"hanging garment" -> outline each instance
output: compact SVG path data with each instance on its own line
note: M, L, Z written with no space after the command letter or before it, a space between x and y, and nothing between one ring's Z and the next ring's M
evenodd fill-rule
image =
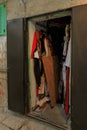
M58 92L57 90L58 88L58 82L59 80L57 74L58 71L55 69L58 68L58 64L54 63L58 61L57 57L55 56L46 56L48 57L43 56L42 59L45 73L48 86L49 92L51 103L51 107L54 107L56 104L57 99L58 95L57 91Z
M36 83L38 86L39 88L41 81L40 72L40 68L39 59L35 58L34 59L34 72Z
M62 73L63 82L64 86L64 96L65 98L66 86L66 69L65 62L63 62Z
M43 66L43 65L42 61L37 58L34 58L34 72L36 83L38 86L39 87L40 87L41 81L41 76L42 76L44 71Z
M34 58L40 59L39 58L39 56L38 51L37 49L34 53Z
M64 85L62 80L60 80L58 91L58 102L59 104L63 104L64 100Z
M69 112L69 78L70 68L68 67L66 67L66 87L65 100L65 105L64 103L65 107L65 114L67 115Z
M62 76L64 87L64 96L65 98L66 86L66 70L65 61L67 52L67 48L66 37L64 35L64 40L63 53L62 62L63 60L62 67Z
M69 106L70 102L69 104L70 100L70 95L71 97L70 92L70 86L71 88L70 83L70 76L71 62L71 38L68 45L68 49L65 63L66 69L66 86L65 99L65 113L68 114L69 112Z
M64 42L63 53L64 58L66 55L67 46L66 41L66 37L64 35Z
M70 38L68 46L67 54L65 62L65 66L69 67L70 69L71 67L71 38Z
M71 113L71 70L70 68L69 77L69 113Z
M40 41L39 43L40 36L43 34L40 32L36 31L34 34L32 46L31 55L31 56L29 57L34 58L34 52L35 52L37 48L37 44L39 47Z

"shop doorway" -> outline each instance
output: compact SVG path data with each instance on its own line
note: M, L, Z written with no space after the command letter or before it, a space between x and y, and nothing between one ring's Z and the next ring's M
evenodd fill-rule
M87 58L85 58L87 54L87 30L86 26L87 22L87 18L85 17L87 14L87 5L82 6L72 7L72 15L61 12L56 13L45 15L42 17L30 18L28 24L29 30L28 28L29 37L29 54L25 53L27 52L27 44L28 42L25 42L26 30L25 21L23 18L19 19L8 20L7 23L7 66L8 70L7 74L8 82L8 109L16 112L24 114L27 113L27 115L38 119L57 126L57 127L61 127L63 129L68 129L70 125L69 125L72 120L71 127L72 129L81 130L84 128L87 128L87 124L86 120L87 114L87 106L85 100L87 97L86 85L87 83ZM62 91L56 91L58 94L56 102L56 106L55 104L55 100L54 99L52 103L52 94L48 94L51 95L51 102L49 99L49 103L43 104L47 106L44 110L40 111L40 106L38 109L32 109L36 104L36 83L33 66L34 68L34 65L33 58L29 58L31 53L34 34L35 33L37 27L37 32L39 26L44 33L47 30L50 37L48 38L50 39L52 43L55 43L54 36L56 37L56 36L58 32L56 30L56 34L55 36L53 32L55 32L52 26L57 22L57 26L61 25L59 21L64 21L64 19L68 19L69 21L66 20L70 26L71 23L72 36L71 39L72 45L71 50L72 48L72 57L71 62L72 60L71 75L71 82L72 82L70 86L72 85L72 95L71 93L72 100L71 111L70 109L66 109L66 110L70 110L66 112L71 112L71 116L70 117L70 113L66 118L65 114L65 110L64 106L65 104L61 105L63 100L60 98L62 94ZM51 74L47 76L46 72L47 72L45 67L52 65L55 65L53 64L47 64L47 66L43 65L46 78L46 83L50 84L49 83L47 77L51 76ZM53 46L54 44L50 44L49 49L47 47L48 52L54 52ZM58 56L57 56L59 60L54 60L61 64L61 59L58 53ZM28 70L27 67L29 61L29 79L27 74ZM62 82L59 82L58 86L61 86ZM61 90L62 87L57 87ZM62 30L60 34L62 34L63 37L63 35ZM50 69L50 74L52 71L52 69ZM58 110L60 116L56 116L58 115ZM54 29L57 30L58 26ZM28 111L29 112L26 112L26 107ZM59 68L61 68L60 70L62 69L61 65ZM69 70L67 71L68 73L66 74L69 74ZM49 87L48 91L49 89L50 91L50 85ZM48 53L43 53L46 54L50 54ZM49 56L53 56L55 55L51 55ZM40 95L41 97L42 99L42 95ZM50 109L46 109L47 107ZM59 119L58 121L58 117L60 117ZM58 39L61 41L63 40ZM62 38L61 35L60 38ZM51 84L53 80L52 79ZM67 120L70 119L71 118L71 120ZM71 30L69 33L70 34ZM49 53L52 54L54 53ZM28 58L26 57L29 56ZM61 80L56 80L59 81Z
M30 111L29 116L31 116L45 121L64 129L70 129L71 125L71 18L70 11L68 14L60 15L59 17L55 17L51 18L45 20L33 19L29 21L29 51L30 61L29 65L30 89L30 102L29 107L30 105Z

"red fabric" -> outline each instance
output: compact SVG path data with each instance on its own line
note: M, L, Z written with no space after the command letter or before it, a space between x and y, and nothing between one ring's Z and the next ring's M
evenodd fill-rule
M41 32L35 32L34 34L32 46L31 56L29 57L34 58L34 53L37 47L37 44L39 44L39 39L41 35Z
M65 114L68 114L69 112L69 78L70 68L68 67L66 67L66 87L65 100Z
M35 31L33 41L31 54L31 58L35 57L34 56L34 52L37 46L37 40L36 33Z

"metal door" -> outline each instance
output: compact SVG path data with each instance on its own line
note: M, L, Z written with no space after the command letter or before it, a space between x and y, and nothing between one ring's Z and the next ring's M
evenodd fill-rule
M24 78L25 72L23 71L25 71L24 52L24 20L22 19L15 19L17 20L12 20L7 22L7 58L8 74L8 109L21 113L24 113L25 111L25 76Z
M87 5L83 5L85 6L79 6L72 9L72 130L83 130L83 129L87 130Z

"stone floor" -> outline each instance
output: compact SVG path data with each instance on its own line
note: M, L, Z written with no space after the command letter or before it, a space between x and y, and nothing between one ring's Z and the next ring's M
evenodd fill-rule
M9 113L0 113L0 130L63 130L56 127L53 127L53 126L43 122L33 119L32 118L21 115L14 114L7 112Z

